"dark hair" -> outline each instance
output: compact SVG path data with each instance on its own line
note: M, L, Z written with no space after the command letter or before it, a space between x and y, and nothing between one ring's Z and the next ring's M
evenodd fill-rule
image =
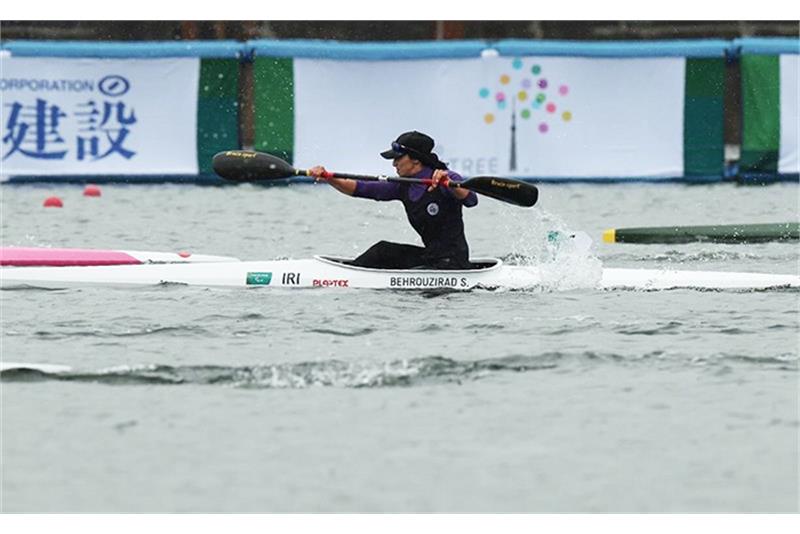
M438 155L432 152L429 154L408 154L412 159L416 159L426 165L434 169L448 170L447 164L439 159Z

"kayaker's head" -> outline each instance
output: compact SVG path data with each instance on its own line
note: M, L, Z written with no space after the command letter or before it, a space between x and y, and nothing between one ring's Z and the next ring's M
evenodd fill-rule
M393 160L393 164L400 176L413 176L421 171L423 167L429 167L435 169L447 169L446 165L440 161L437 155L432 152L435 142L429 135L416 131L402 133L391 145L391 149L380 153L383 158Z

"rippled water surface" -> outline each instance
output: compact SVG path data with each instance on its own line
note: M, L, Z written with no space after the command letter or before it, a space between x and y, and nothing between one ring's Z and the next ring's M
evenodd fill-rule
M798 273L798 244L607 245L599 241L604 228L680 224L781 222L799 219L797 184L760 187L636 185L542 185L539 206L525 211L486 198L464 215L472 254L543 264L552 275L547 288L529 291L411 292L337 290L216 289L170 286L137 289L2 290L2 360L31 365L2 373L2 510L8 512L785 512L798 511L798 291L597 291L584 284L602 266ZM379 239L415 242L399 205L346 198L324 186L230 187L104 186L102 198L83 198L79 187L2 187L2 245L188 251L253 259L300 258L322 253L354 255ZM590 252L554 247L546 238L549 230L586 231L595 242ZM64 209L42 209L44 197L61 195Z

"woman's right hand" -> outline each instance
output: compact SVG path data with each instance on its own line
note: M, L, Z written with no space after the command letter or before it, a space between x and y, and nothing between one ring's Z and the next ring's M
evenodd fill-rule
M315 181L319 182L320 181L328 181L328 172L322 165L318 165L308 169L308 175L315 178Z

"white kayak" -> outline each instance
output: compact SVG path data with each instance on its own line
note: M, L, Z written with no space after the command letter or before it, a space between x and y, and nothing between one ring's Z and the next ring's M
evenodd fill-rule
M0 266L91 266L114 265L138 265L154 263L184 263L223 262L240 261L235 257L194 254L187 252L164 252L94 249L30 247L0 247Z
M467 290L478 287L518 289L542 287L543 271L535 266L508 265L497 259L474 259L475 269L442 271L422 269L402 270L372 269L348 265L345 258L317 256L312 259L207 263L70 267L13 267L0 269L0 287L7 288L29 287L56 288L93 285L112 286L128 286L166 284L181 284L209 287L333 288L338 290L359 288L404 290L439 289ZM599 289L623 289L658 290L678 288L715 289L762 289L784 287L800 287L800 276L761 273L689 271L642 269L604 268L595 286Z

